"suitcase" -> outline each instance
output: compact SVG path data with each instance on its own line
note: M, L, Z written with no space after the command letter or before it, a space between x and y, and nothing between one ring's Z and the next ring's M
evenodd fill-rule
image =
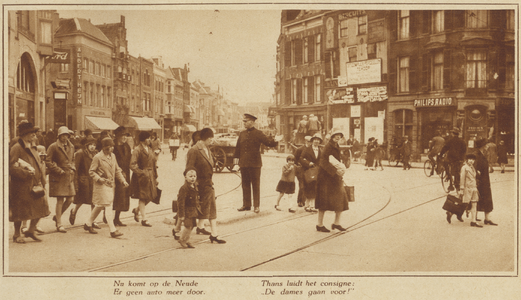
M467 204L466 204L461 201L463 200L458 197L448 194L445 202L442 208L447 211L454 214L459 215L463 214L467 207Z

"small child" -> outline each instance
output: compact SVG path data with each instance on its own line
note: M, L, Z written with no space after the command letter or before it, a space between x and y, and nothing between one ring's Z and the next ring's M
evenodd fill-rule
M196 169L186 169L183 174L185 177L185 184L180 188L177 199L178 199L178 222L184 222L184 228L181 232L181 235L178 241L183 248L195 248L189 241L192 230L196 225L197 220L196 219L201 211L199 200L199 194L195 183L197 179Z
M275 206L275 210L281 211L279 206L281 198L286 194L287 194L291 204L291 198L295 191L295 173L296 169L295 164L295 158L293 155L289 155L286 159L287 164L284 165L282 169L282 175L280 180L275 190L280 193ZM292 207L288 209L291 212L296 212L295 208Z
M477 157L473 154L467 154L465 158L467 160L462 167L460 173L460 186L459 195L463 197L462 202L467 204L471 203L471 221L470 225L473 227L484 227L477 223L476 220L478 196L477 184L476 179L476 171L473 165Z

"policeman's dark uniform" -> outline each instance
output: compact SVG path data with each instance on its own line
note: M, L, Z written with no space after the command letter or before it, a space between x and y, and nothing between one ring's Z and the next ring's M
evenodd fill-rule
M271 138L267 136L261 131L253 127L252 127L241 132L240 132L234 154L234 158L238 158L242 181L243 197L243 207L239 208L239 211L250 210L251 208L251 200L252 188L253 190L253 204L255 208L255 212L259 212L260 200L260 179L262 163L260 151L261 144L270 147L275 147L279 144ZM256 120L256 117L246 113L243 118L247 119Z

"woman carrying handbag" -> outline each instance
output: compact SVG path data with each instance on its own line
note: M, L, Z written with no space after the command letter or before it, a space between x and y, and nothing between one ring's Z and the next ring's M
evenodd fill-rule
M311 138L312 147L306 147L302 154L300 158L300 164L302 165L304 172L304 193L306 198L305 205L305 210L309 212L318 212L315 208L316 188L317 185L318 167L319 158L322 152L319 146L323 140L319 135L316 135Z

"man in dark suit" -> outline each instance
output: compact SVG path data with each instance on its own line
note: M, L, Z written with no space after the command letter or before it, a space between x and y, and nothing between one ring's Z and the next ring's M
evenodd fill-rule
M411 145L408 139L408 137L406 134L403 138L403 143L401 147L402 156L403 162L403 170L407 170L411 168L411 166L409 162L411 154Z
M262 163L260 152L260 145L263 144L269 147L276 147L278 142L268 137L261 131L254 128L256 117L250 114L244 114L243 122L246 129L240 133L237 143L234 155L234 164L239 164L241 174L243 194L243 206L237 210L240 211L244 211L251 210L251 206L252 188L253 190L253 201L255 214L260 212L260 179Z
M464 159L467 149L466 143L459 136L461 131L458 127L454 127L452 131L452 138L448 140L441 150L439 155L442 156L447 153L446 159L451 166L452 167L446 171L451 171L449 178L451 179L449 188L448 189L449 191L453 191L455 187L459 192L460 175L459 177L460 172ZM452 182L452 176L454 176L454 182Z

